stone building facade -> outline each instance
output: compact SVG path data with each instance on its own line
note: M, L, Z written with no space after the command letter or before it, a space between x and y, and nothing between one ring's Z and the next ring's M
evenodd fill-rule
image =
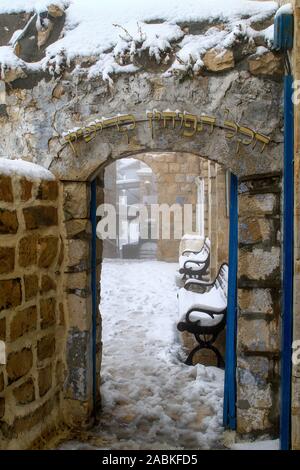
M236 42L220 57L213 49L205 55L202 73L165 77L165 64L159 64L145 53L140 70L130 74L115 76L113 88L100 78L87 79L85 66L78 77L67 63L57 76L32 72L30 67L4 69L5 93L2 91L0 155L4 157L28 160L50 170L56 178L59 189L56 197L48 189L41 204L38 191L26 202L21 201L19 212L13 221L9 241L5 231L12 221L3 211L13 211L13 203L4 199L1 203L3 246L15 249L15 266L8 258L4 265L8 271L0 274L0 291L5 307L0 314L1 336L5 324L5 336L10 348L7 365L0 366L0 385L1 447L29 448L44 431L44 415L51 415L52 407L56 404L47 428L61 424L77 427L89 424L100 399L100 375L93 379L93 360L96 371L101 369L101 317L97 315L96 332L92 324L93 300L91 285L92 267L96 267L97 282L100 286L102 254L102 243L98 239L96 259L91 260L91 180L97 187L97 204L103 200L103 187L98 175L106 166L117 159L149 153L180 153L184 163L180 163L175 155L169 163L176 175L180 165L191 164L201 157L207 160L208 185L207 194L211 194L225 182L224 169L233 172L239 179L239 240L238 297L237 432L241 435L277 435L279 416L280 305L281 253L281 182L283 149L282 118L282 57L270 51L261 33L273 22L272 14L264 23L252 23L258 33L253 39L254 43L245 39ZM57 244L57 254L47 272L56 286L43 292L43 268L41 258L33 258L29 267L20 265L19 237L28 237L29 231L30 239L25 251L33 244ZM100 116L116 116L115 125L108 126L87 143L82 135L67 145L62 134L68 130L84 126ZM29 404L15 406L15 391L27 382L34 385L34 400ZM175 110L180 107L182 118L170 119L149 121L146 110ZM35 300L27 304L25 281L26 275L37 276ZM225 255L225 243L220 237L220 250L216 249L212 262L214 270ZM8 304L7 282L16 281L16 306ZM11 319L20 314L26 318L15 327L22 337L12 340ZM135 116L135 127L130 120L125 132L120 127L120 114ZM216 220L207 218L210 237L216 247ZM28 43L24 37L16 53L28 60ZM42 370L51 367L52 384L43 386ZM43 205L51 207L48 212L58 217L43 225ZM54 42L65 16L62 11L57 17ZM26 19L23 14L14 16L16 30ZM18 181L12 180L14 199L19 197ZM215 117L214 125L203 123L203 115ZM24 354L24 366L20 367L17 357L9 355ZM43 56L49 36L38 51ZM266 49L262 55L255 52L263 43ZM224 210L216 195L215 202L218 210ZM194 24L180 25L194 32ZM62 372L58 380L54 374L61 366ZM197 27L207 32L212 24ZM45 350L38 344L46 336ZM93 333L96 337L95 353L93 357ZM59 254L61 244L64 248L64 259ZM192 122L200 125L191 133ZM24 314L23 310L32 306L33 310ZM185 111L196 119L189 121ZM224 170L216 170L215 164L219 164ZM64 313L63 325L60 319L62 309ZM222 29L217 20L213 26ZM9 258L9 250L1 254ZM97 302L100 296L100 287L97 291Z

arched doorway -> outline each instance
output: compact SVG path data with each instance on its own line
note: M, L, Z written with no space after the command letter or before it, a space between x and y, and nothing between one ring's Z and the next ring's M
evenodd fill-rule
M160 432L161 438L165 439L168 431L170 436L177 434L180 436L177 445L188 445L187 439L191 440L189 446L212 445L216 432L211 432L211 440L204 440L205 431L198 443L197 438L197 424L193 422L189 423L189 419L194 420L194 413L197 413L198 427L201 427L200 421L205 419L205 414L215 413L220 415L220 404L223 385L220 376L216 378L214 412L207 404L204 411L201 398L188 400L188 384L191 392L193 386L189 381L195 372L189 371L187 366L177 363L175 353L173 358L166 350L155 349L149 342L151 356L154 363L153 367L146 366L149 351L143 349L143 331L151 326L152 331L145 335L152 334L155 339L162 328L168 331L168 349L174 348L173 341L173 327L175 330L178 307L174 291L175 283L175 269L171 266L153 266L144 266L138 263L125 265L119 262L110 264L105 262L102 266L101 283L104 283L104 300L102 297L102 323L104 323L104 365L103 369L104 379L103 389L105 401L104 416L100 423L99 430L104 428L104 435L121 435L124 439L131 440L136 444L135 432L141 440L143 434L149 433L149 428L155 433L156 420L162 428ZM201 158L196 156L178 154L177 159L174 154L169 153L164 155L151 155L153 168L157 163L159 179L158 186L161 182L166 199L159 198L160 204L167 200L172 204L177 198L175 190L172 200L168 199L171 193L166 196L166 181L162 176L166 158L170 169L174 169L175 161L183 162L182 173L186 174L189 170L184 165L185 160L189 160L192 166L196 165L194 181L186 175L186 181L189 181L189 187L193 189L193 196L197 198L197 191L196 176L199 172ZM230 388L234 387L235 379L230 383L227 370L226 392L227 396L226 406L235 406L235 398ZM164 392L171 386L176 397L169 396L163 404L164 393L156 394L159 381ZM92 184L92 198L94 198L93 208L97 207L97 184L101 184L97 178ZM150 306L156 304L157 324L149 323ZM231 357L235 352L235 341L229 325L228 332L228 348L232 347ZM160 403L161 416L159 417L150 412L148 401L157 407L156 400ZM226 188L222 186L219 197L219 205L224 205L224 213L226 209ZM228 260L228 253L224 254L224 246L219 252L219 259L216 253L216 263L221 263ZM217 212L217 200L214 199L211 217L215 222L218 217ZM97 323L96 319L99 314L96 294L95 296L95 327ZM132 404L129 396L125 397L126 393L130 396L134 395L138 404ZM147 389L149 396L143 397L144 383L148 384ZM227 363L233 367L232 378L235 374L235 360ZM147 162L147 154L134 156ZM160 362L158 359L160 354L166 354L165 361ZM233 211L237 211L236 203L227 206ZM172 369L177 378L172 387ZM99 371L95 369L94 383L96 384ZM142 295L147 284L149 291L147 295ZM232 253L238 252L236 243L232 248ZM161 425L164 418L169 421L169 425ZM174 175L178 177L181 170L179 166ZM207 378L217 372L211 372L207 369ZM130 173L130 185L134 180L134 175ZM221 417L213 416L212 424ZM164 297L163 308L161 305L160 296ZM114 396L124 397L120 400L114 400ZM126 300L129 295L130 299L130 309ZM179 240L177 250L177 265L179 253ZM217 234L213 233L214 241L217 241ZM192 426L195 432L189 430L188 424ZM183 186L181 182L178 186L178 192ZM236 266L234 275L231 271L231 276L236 278ZM186 408L187 415L180 416ZM231 320L235 327L236 317ZM155 377L156 386L150 378ZM170 364L166 367L167 355ZM93 222L97 223L94 212ZM132 160L129 156L128 161L129 166ZM215 267L211 275L215 277ZM232 195L236 189L236 185L232 190ZM156 282L153 282L151 270ZM93 287L97 290L97 281ZM182 384L186 382L186 391ZM96 251L91 257L96 258ZM184 427L183 422L186 422L186 431ZM134 324L130 324L134 316ZM142 326L139 322L144 318ZM154 375L154 367L158 368ZM154 420L150 427L149 421ZM166 176L172 176L167 171ZM225 172L222 176L225 182ZM218 225L212 230L218 230ZM134 307L136 302L140 307ZM111 315L108 320L105 315ZM217 181L209 184L216 185ZM157 334L153 330L157 327ZM128 320L125 316L132 317ZM131 355L136 349L136 354ZM154 296L153 300L148 298ZM136 389L134 394L132 388ZM204 159L202 163L207 163ZM184 193L180 193L182 198ZM226 259L221 257L226 255ZM174 309L170 313L169 309ZM201 383L201 373L199 379ZM185 403L180 403L185 399ZM177 408L177 413L173 410Z
M278 220L278 211L280 194L277 190L281 174L275 170L281 167L280 151L277 143L250 129L228 121L219 124L212 118L213 124L204 117L192 115L185 121L177 115L174 126L169 114L165 123L162 112L158 120L151 122L150 118L136 120L134 127L132 117L125 117L120 129L119 117L111 120L106 130L102 123L101 137L92 139L86 148L85 139L85 130L81 131L81 135L70 137L71 143L62 149L65 163L63 169L57 160L53 162L53 170L60 171L62 179L69 178L73 180L74 194L78 192L78 188L84 185L87 204L91 206L93 233L97 224L95 213L97 205L101 200L96 176L105 166L119 158L137 155L148 151L152 153L166 151L173 152L180 151L183 159L188 154L200 155L219 163L238 176L231 178L234 219L231 238L231 266L237 266L237 241L239 237L239 252L240 262L237 276L236 268L231 270L233 291L231 296L233 321L230 336L233 345L231 357L227 362L231 368L228 389L228 399L225 403L225 423L230 427L236 427L235 412L236 406L239 414L238 428L247 430L248 418L256 407L246 399L250 391L247 384L243 384L238 375L237 401L235 397L235 349L237 277L239 281L239 301L242 305L243 314L239 321L238 342L240 371L251 369L253 356L265 357L265 352L260 350L260 340L253 341L253 337L259 332L268 335L270 330L257 329L257 325L265 327L264 313L253 321L248 312L255 308L255 300L261 295L266 295L270 300L270 306L272 313L278 311L280 300L278 281L280 277L280 250L278 246L278 238L274 239L270 220ZM86 371L79 368L84 375L85 392L77 394L76 376L70 374L70 385L74 399L71 404L79 404L84 416L90 415L93 405L96 410L99 399L99 380L95 378L101 362L101 324L94 315L93 330L90 324L91 313L90 304L86 304L86 324L83 342L87 345L89 364ZM93 256L88 255L88 262L92 262L92 275L93 312L98 308L100 292L98 288L101 269L101 244L93 237L92 250ZM237 237L237 198L239 198L239 214L240 220L239 233ZM261 413L261 421L265 422L264 413L269 413L269 403ZM271 362L276 362L276 346L274 351L270 351ZM77 182L79 169L85 182ZM273 349L273 345L266 343L261 349ZM254 259L264 258L264 263L259 265ZM70 345L70 355L72 351L73 332L71 332ZM278 323L278 319L275 315L273 324L275 329ZM259 227L258 233L254 228L257 220ZM89 160L85 159L87 148L89 152ZM276 398L270 406L276 408ZM94 394L90 393L92 384L94 384ZM204 126L193 128L192 123ZM90 364L94 364L94 374L90 368ZM80 405L83 396L84 408ZM266 382L267 391L270 383ZM90 181L92 181L90 198ZM248 335L254 327L253 334ZM92 361L92 357L96 357L96 361ZM270 173L270 166L274 171ZM249 138L243 138L247 134Z

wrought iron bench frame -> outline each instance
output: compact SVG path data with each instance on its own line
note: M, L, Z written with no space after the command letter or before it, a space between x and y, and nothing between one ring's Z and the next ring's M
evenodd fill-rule
M196 251L186 250L182 253L182 256L189 254L199 255L206 247L207 256L205 260L197 260L191 256L191 259L187 259L184 264L183 268L179 268L179 273L184 275L184 279L191 278L198 279L202 279L203 276L207 274L210 264L210 247L208 243L206 238L204 244L200 251ZM194 265L194 268L187 266L189 265Z
M190 353L185 362L188 366L193 366L193 357L199 350L206 349L213 351L217 358L217 367L224 368L225 364L224 360L219 350L213 345L221 332L222 332L226 325L227 311L227 306L223 311L217 312L212 309L208 310L209 309L199 307L191 308L186 314L185 321L178 322L177 329L181 332L186 331L193 334L198 344ZM222 268L229 265L227 263L223 263L220 268L218 274L213 282L209 283L202 282L200 281L188 280L184 288L189 290L189 287L195 285L203 291L198 293L200 295L209 291L219 282L223 288L222 284L225 282L222 278ZM201 325L201 320L191 321L190 316L193 312L198 312L207 314L212 318L217 315L221 315L223 316L221 321L215 325L207 326Z

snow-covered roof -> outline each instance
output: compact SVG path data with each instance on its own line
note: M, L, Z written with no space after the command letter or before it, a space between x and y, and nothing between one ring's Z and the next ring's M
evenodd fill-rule
M188 0L184 2L177 0L113 0L106 2L99 0L0 0L0 14L25 11L40 13L46 11L50 4L56 4L65 11L66 16L65 25L60 38L47 47L44 58L40 62L40 68L59 74L62 67L81 57L93 57L95 60L88 73L90 78L98 76L110 81L112 73L133 72L137 70L133 59L134 55L146 51L159 62L166 58L163 56L172 50L172 43L180 41L175 60L167 73L192 65L196 71L203 67L202 55L208 50L215 47L221 50L232 46L241 35L252 39L257 33L251 26L254 22L258 22L270 17L277 11L278 3L271 1L237 0ZM181 27L186 23L204 22L212 23L218 21L223 28L212 27L202 34L190 34ZM8 58L11 67L12 59L8 51L0 49L0 66ZM266 43L273 35L269 28L265 35Z

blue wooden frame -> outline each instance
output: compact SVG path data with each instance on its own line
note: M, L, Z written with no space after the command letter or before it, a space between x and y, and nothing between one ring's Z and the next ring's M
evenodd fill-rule
M236 414L236 349L237 327L237 287L238 259L238 179L235 175L231 174L230 181L230 224L229 247L229 272L228 295L227 321L226 332L226 345L225 368L224 398L223 421L224 428L235 430L237 425Z
M91 192L90 217L92 229L91 252L91 281L92 303L92 359L93 389L93 407L94 415L96 415L97 401L97 385L96 348L97 326L97 316L99 312L98 308L97 291L97 236L96 232L97 226L97 216L96 218L97 204L96 194L97 186L96 179L91 182L90 188Z
M294 267L294 108L292 99L293 93L293 77L286 74L284 84L284 112L285 116L284 131L285 138L284 145L284 166L283 187L284 200L283 204L284 208L283 219L283 290L282 307L283 311L282 324L281 389L280 435L281 450L289 450L291 442L291 393L292 359L293 323L293 289Z

